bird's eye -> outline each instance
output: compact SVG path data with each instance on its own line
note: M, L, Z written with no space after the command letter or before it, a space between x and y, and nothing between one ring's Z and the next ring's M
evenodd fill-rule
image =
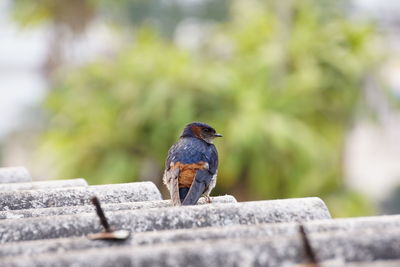
M208 128L203 128L203 130L205 133L209 133L212 131Z

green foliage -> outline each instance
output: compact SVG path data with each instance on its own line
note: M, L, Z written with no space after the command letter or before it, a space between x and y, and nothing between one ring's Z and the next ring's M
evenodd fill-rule
M68 30L76 34L82 33L96 15L100 15L102 19L110 20L116 25L128 26L129 27L145 24L151 25L155 29L164 36L172 36L178 24L183 20L188 18L192 19L194 18L220 21L226 19L227 13L228 0L211 1L198 1L195 3L186 3L182 1L142 0L71 0L66 1L54 0L38 0L34 1L26 0L12 0L13 18L23 27L32 26L45 23L56 26L57 30L62 31ZM60 30L59 25L65 26Z
M334 204L338 194L344 209L335 209L336 215L352 215L357 205L359 213L367 212L363 200L350 193L335 193L342 185L342 152L345 133L350 123L361 94L361 80L374 60L372 45L374 34L369 25L355 23L343 17L331 14L327 17L316 1L233 1L229 21L219 24L210 38L196 51L187 51L179 48L171 42L158 37L155 32L143 27L137 33L135 41L115 58L96 62L69 73L50 93L46 103L49 116L49 125L43 137L42 152L47 158L50 154L62 177L85 176L92 183L104 183L152 179L161 180L164 160L169 146L175 142L185 124L192 121L204 121L214 126L225 137L215 142L221 157L217 193L232 193L240 199L259 199L314 196L325 197Z

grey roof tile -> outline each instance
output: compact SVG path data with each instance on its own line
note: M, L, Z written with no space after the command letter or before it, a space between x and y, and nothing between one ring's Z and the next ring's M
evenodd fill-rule
M12 219L21 218L40 217L49 216L74 214L85 213L93 213L95 209L92 205L82 205L80 206L74 206L52 207L46 208L28 209L16 210L0 211L0 219ZM107 203L102 205L103 210L106 212L111 211L145 209L152 208L171 207L171 200L150 200L148 201L134 202L112 203ZM233 196L227 195L226 196L212 197L212 203L234 203L237 201ZM206 204L203 198L199 199L199 204Z
M3 183L13 183L24 182L28 182L32 181L32 179L27 169L23 167L2 167L4 168L0 168L0 184Z
M25 209L54 207L73 206L90 204L90 198L92 195L96 195L105 203L115 203L139 201L154 200L161 200L161 194L153 182L138 182L136 183L115 184L84 187L55 188L32 190L10 191L0 191L0 211Z
M70 266L74 263L78 266L191 266L292 266L302 263L306 263L310 260L304 248L304 241L297 232L290 235L278 235L262 237L253 237L245 236L238 238L226 238L214 240L207 239L194 241L190 240L171 243L162 243L147 245L126 245L115 243L113 247L99 247L88 249L82 247L76 250L59 250L55 253L31 254L29 256L23 256L3 258L4 262L13 266L22 266L29 263L33 266ZM309 236L313 244L314 252L322 266L347 266L343 263L352 262L369 262L398 259L399 243L400 232L387 232L364 235L360 232L351 231L346 233L314 233ZM146 235L151 233L142 233L142 237ZM100 243L105 241L94 241Z
M88 186L86 180L81 178L80 178L75 179L60 180L38 181L31 182L9 183L4 183L0 184L0 192L3 191L9 191L28 190L47 189L54 188L75 187L84 186Z
M400 215L335 219L331 219L328 209L320 198L308 198L245 202L237 202L233 196L214 197L212 204L182 207L170 207L170 200L161 200L161 194L152 182L94 186L87 186L83 179L78 182L80 187L69 187L67 181L31 182L29 174L24 168L0 168L0 182L17 183L0 185L0 261L3 266L191 266L313 266L308 264L313 257L318 261L318 266L381 266L385 267L400 266ZM116 229L125 229L132 232L131 238L122 242L115 242L87 239L86 234L103 231L93 207L88 204L92 195L99 197L110 224Z
M301 199L293 199L232 203L178 207L172 207L138 210L114 211L108 212L107 216L110 222L115 228L129 230L133 232L155 231L166 229L197 228L201 227L243 224L257 224L275 222L288 222L330 218L330 214L322 201L318 198L303 198ZM101 231L96 214L77 214L75 215L67 215L19 219L17 224L15 219L0 220L0 243L15 241L45 239L60 237L79 236Z

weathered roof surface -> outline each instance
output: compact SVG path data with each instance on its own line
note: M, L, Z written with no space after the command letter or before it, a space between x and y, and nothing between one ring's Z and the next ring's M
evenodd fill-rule
M400 216L391 216L333 219L323 201L318 198L306 198L245 202L237 202L233 196L213 197L211 205L202 200L197 206L171 207L169 200L161 200L161 194L153 183L148 182L95 186L87 186L81 179L79 184L72 183L70 188L64 181L44 182L27 182L22 179L20 184L0 186L0 266L240 266L296 266L315 261L321 266L400 266ZM130 230L132 234L126 241L89 240L86 236L103 230L93 208L89 203L93 194L99 198L110 224L116 229ZM10 181L5 175L4 181Z
M3 167L5 168L0 168L0 183L11 183L28 182L32 181L32 179L27 169L23 167Z
M11 191L0 191L0 211L26 209L71 206L86 205L90 203L90 196L96 195L105 203L115 203L141 201L154 200L161 200L161 195L156 186L150 182L139 182L137 183L131 183L106 185L73 187L55 188L31 190Z
M141 232L171 229L180 229L243 224L257 224L275 222L306 221L308 220L328 218L329 214L325 206L319 198L310 198L308 199L295 199L234 203L217 203L210 205L203 205L179 207L170 207L135 210L111 211L107 212L107 216L111 224L120 229L125 229L134 232ZM0 243L15 241L45 239L60 237L79 236L101 231L101 227L97 222L97 216L93 213L82 213L77 214L31 218L27 218L16 224L14 219L8 219L0 221ZM10 232L2 235L1 232Z
M4 183L0 183L0 192L3 191L11 191L26 190L47 189L56 188L71 187L88 186L86 180L81 178L76 178L78 179L60 180L41 181L33 182L24 182Z
M46 208L26 209L14 210L0 211L0 219L9 219L22 218L39 217L61 215L68 215L86 213L93 213L94 210L93 205L80 205L78 206L74 206L52 207ZM151 201L125 202L117 203L106 203L102 205L103 210L107 212L108 211L131 210L142 209L155 208L170 207L170 200L153 200ZM227 194L226 196L213 197L213 203L232 203L236 201L235 198ZM200 199L199 204L203 204L205 203L204 199Z

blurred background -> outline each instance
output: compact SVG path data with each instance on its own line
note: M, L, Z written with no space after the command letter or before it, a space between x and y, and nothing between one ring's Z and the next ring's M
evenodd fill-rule
M165 191L161 181L167 149L176 141L184 125L192 121L204 121L215 127L225 137L216 141L220 156L219 179L213 194L232 194L240 201L249 200L317 196L325 200L335 217L395 213L400 211L400 44L400 2L393 0L302 0L219 0L39 0L2 0L0 8L0 166L25 165L37 180L84 177L92 184L116 183L151 180Z

